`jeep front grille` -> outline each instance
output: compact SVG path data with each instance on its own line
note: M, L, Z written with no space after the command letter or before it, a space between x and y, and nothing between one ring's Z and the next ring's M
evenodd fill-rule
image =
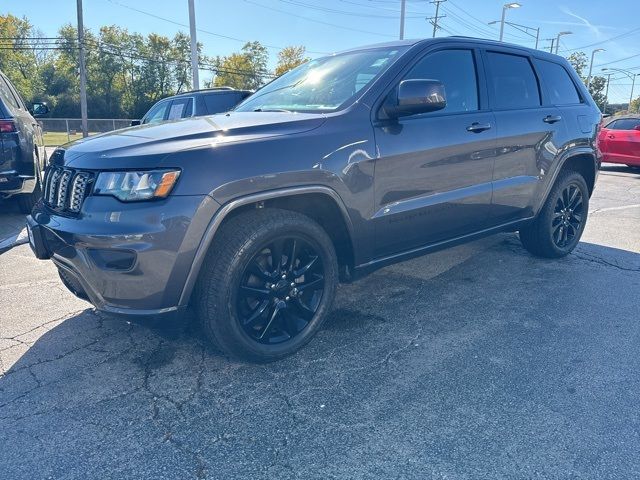
M89 190L89 185L93 179L93 174L89 172L77 171L72 169L54 166L50 166L47 170L45 177L44 201L49 207L59 211L63 211L71 213L78 213Z

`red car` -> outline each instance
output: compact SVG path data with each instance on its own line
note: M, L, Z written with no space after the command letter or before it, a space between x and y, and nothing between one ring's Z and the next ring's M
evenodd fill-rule
M598 143L602 156L602 162L625 164L631 167L640 167L640 116L626 116L611 120L602 128L598 137Z

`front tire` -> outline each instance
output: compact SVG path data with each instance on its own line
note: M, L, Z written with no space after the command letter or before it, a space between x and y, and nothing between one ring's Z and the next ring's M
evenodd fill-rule
M196 291L198 314L203 331L210 341L227 353L238 358L255 362L268 362L283 358L293 353L310 341L320 328L332 305L338 280L337 257L331 240L322 227L308 217L296 212L266 208L243 213L223 223L213 241L202 268Z
M546 201L536 219L530 224L520 230L519 237L524 247L534 255L547 258L559 258L567 255L576 247L584 230L587 221L589 201L589 191L583 176L577 172L568 170L561 172Z

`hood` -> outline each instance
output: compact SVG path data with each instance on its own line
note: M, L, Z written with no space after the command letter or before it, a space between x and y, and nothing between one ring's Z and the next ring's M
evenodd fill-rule
M51 160L56 163L64 158L64 164L71 167L92 169L113 168L150 167L157 166L163 157L169 154L210 144L217 144L247 141L262 138L300 133L319 127L327 118L321 114L277 112L230 112L230 113L184 119L165 123L132 127L90 137L60 147ZM132 157L136 157L135 165L131 163Z

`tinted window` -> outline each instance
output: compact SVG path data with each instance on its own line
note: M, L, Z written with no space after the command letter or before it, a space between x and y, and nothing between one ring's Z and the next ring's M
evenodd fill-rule
M549 93L551 103L555 105L563 105L580 103L580 97L576 88L568 73L563 66L549 61L538 61L538 66L542 77Z
M20 108L20 107L17 101L3 76L0 76L0 96L6 105L16 108Z
M193 110L193 99L189 97L190 98L183 98L172 100L167 119L170 120L174 120L182 118L191 117Z
M525 57L514 55L489 52L487 54L490 71L489 86L493 94L493 109L515 109L540 106L540 95L537 80L529 60Z
M145 116L142 123L144 124L151 123L157 123L163 121L168 107L170 103L169 101L164 101L157 104L150 109Z
M438 80L444 84L447 102L444 112L450 113L472 111L478 110L478 90L475 64L473 52L466 50L445 50L429 54L418 62L407 75L404 79L429 79Z
M226 112L232 109L242 98L239 93L227 93L223 94L212 94L204 95L204 100L208 114L210 114Z
M640 125L640 119L634 118L629 118L625 119L619 119L609 124L608 124L606 128L614 130L633 130Z

